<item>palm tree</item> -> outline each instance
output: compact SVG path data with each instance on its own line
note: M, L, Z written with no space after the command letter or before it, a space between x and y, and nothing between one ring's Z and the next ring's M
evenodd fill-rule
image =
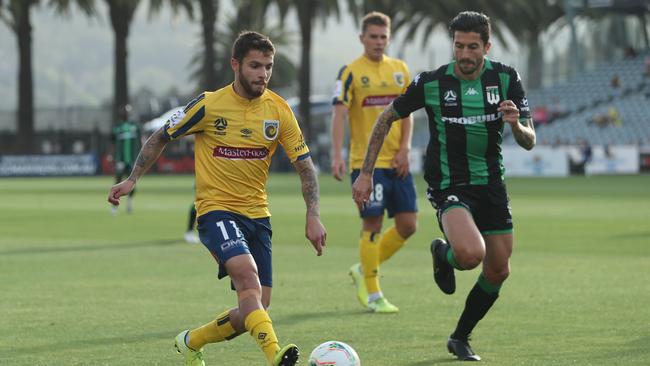
M201 85L203 90L209 90L217 85L218 81L216 66L217 56L215 47L216 45L216 23L219 7L219 0L199 0L201 11L202 19L201 19L203 39L203 56Z
M116 121L119 109L123 106L129 104L128 77L128 69L127 65L128 51L127 41L135 12L141 2L140 0L105 0L109 8L109 16L115 37L114 58L114 90L113 113L113 120ZM185 8L190 16L192 15L192 5L190 0L168 0L174 11L180 7ZM151 0L150 15L153 15L159 12L163 4L164 0Z
M216 49L217 43L217 31L216 27L220 4L220 0L170 0L170 4L175 11L180 7L184 7L190 18L193 18L193 2L198 2L198 6L200 10L201 16L202 52L193 57L191 64L200 63L200 67L197 71L192 73L192 77L199 80L197 89L201 91L214 89L219 83L219 76L217 67L218 61L218 54ZM152 0L152 10L157 12L162 4L163 0Z
M216 72L216 82L209 85L199 85L199 90L213 90L225 86L233 81L233 76L230 64L232 44L242 30L248 29L257 31L266 35L272 40L277 49L292 42L291 37L280 28L267 24L267 13L272 4L272 0L240 0L235 14L227 19L219 30L220 37L216 43L216 52L218 56L214 65ZM273 76L268 87L273 88L290 86L296 73L296 69L289 59L286 54L276 49L274 60ZM196 54L191 60L191 65L205 65L204 52ZM192 75L194 80L203 80L202 68L196 68Z
M34 131L34 104L32 60L32 36L31 9L40 3L40 0L9 0L0 2L0 20L10 28L16 36L18 49L18 96L17 119L17 135L16 144L13 151L23 153L34 153L33 139ZM59 14L66 14L70 6L70 0L50 0L48 4L56 9ZM87 14L91 14L93 10L93 0L75 0L80 8Z
M273 1L271 0L243 0L239 2L236 14L225 23L225 27L221 31L221 36L218 43L219 54L221 55L218 62L218 71L220 78L220 86L230 83L233 79L230 63L231 55L231 47L241 31L248 29L257 31L268 36L272 41L276 47L276 53L274 59L273 75L270 81L269 87L273 88L290 86L296 73L296 68L291 62L286 54L278 50L280 48L291 43L291 37L282 29L276 26L271 25L266 22L267 17L266 15Z
M301 36L301 58L299 74L299 96L300 100L299 109L299 116L303 124L303 129L307 139L310 140L311 127L310 108L311 80L311 56L312 32L315 20L320 19L324 25L328 17L332 15L339 17L340 13L337 0L275 0L279 8L283 19L290 9L295 9L298 19Z
M393 30L405 29L403 46L414 39L418 31L428 34L438 27L445 26L455 16L460 12L466 10L480 11L491 17L493 33L507 47L504 31L508 29L519 41L527 45L529 49L528 58L528 86L533 87L540 87L543 62L543 49L539 43L540 35L552 24L565 15L560 2L514 0L506 2L499 0L459 0L452 2L440 0L404 0L396 7L393 2L385 0L349 0L349 5L357 17L360 9L367 11L374 9L380 10L393 17ZM422 37L423 46L427 41L427 37Z
M498 20L511 31L512 34L522 43L528 47L527 64L527 84L529 88L536 88L541 87L542 82L543 54L544 48L540 43L541 34L557 21L564 17L565 12L560 2L518 0L503 3Z
M347 0L348 10L354 21L358 24L359 20L366 14L372 11L378 11L387 15L391 18L391 29L392 33L396 33L411 21L410 17L415 13L415 7L420 5L411 0L400 1L388 0Z
M114 90L113 113L113 121L117 120L119 109L123 106L129 104L127 54L128 47L127 42L134 14L141 0L106 0L109 10L109 16L114 34Z

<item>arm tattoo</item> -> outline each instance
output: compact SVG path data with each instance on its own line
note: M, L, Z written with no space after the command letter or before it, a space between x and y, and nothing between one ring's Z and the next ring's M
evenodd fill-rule
M319 186L314 166L311 158L305 158L307 159L295 161L294 166L300 176L303 196L306 206L308 216L320 216L319 203Z
M372 174L376 160L385 138L393 122L401 118L399 116L395 111L391 103L379 116L373 128L361 172L364 173Z
M145 172L158 158L166 145L170 141L163 135L163 127L155 132L150 136L142 147L139 153L134 166L128 179L134 182L136 182Z
M527 118L527 119L523 121L523 127L516 129L512 129L513 134L516 141L520 146L527 150L531 150L535 146L536 138L534 126L533 122L531 118Z

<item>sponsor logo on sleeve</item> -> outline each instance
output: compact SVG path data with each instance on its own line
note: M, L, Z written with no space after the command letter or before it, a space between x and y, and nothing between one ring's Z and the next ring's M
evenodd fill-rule
M263 123L263 132L265 139L270 140L274 140L277 138L279 130L279 121L277 120L264 120Z
M174 128L178 123L182 121L185 116L185 114L183 110L179 110L176 112L169 118L168 123L168 128Z
M416 85L417 85L420 79L421 75L421 73L420 73L418 74L417 74L413 81L413 84Z
M343 84L341 80L337 80L335 83L335 86L333 92L333 98L339 98L340 95L342 91Z
M300 144L298 146L294 147L294 152L299 152L304 149L306 148L306 144L304 140L301 140Z

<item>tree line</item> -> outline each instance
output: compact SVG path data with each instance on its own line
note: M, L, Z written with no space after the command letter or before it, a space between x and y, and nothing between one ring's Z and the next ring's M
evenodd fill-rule
M14 152L29 153L34 151L32 138L34 134L34 84L32 76L32 29L31 12L38 6L44 5L53 8L61 16L69 15L73 7L79 8L85 17L108 17L114 34L113 116L117 115L118 108L129 103L128 76L128 39L135 12L140 6L147 6L150 16L157 16L163 7L170 7L175 13L183 12L201 28L202 46L193 57L193 77L197 82L197 90L214 90L233 81L229 67L230 47L240 30L253 29L269 35L276 45L287 44L290 40L282 25L289 16L295 16L299 27L301 57L297 67L292 64L287 56L280 53L276 55L272 87L297 79L300 102L298 114L308 139L310 130L309 97L311 93L311 54L313 29L319 22L323 24L332 16L339 20L344 11L357 22L367 12L375 10L385 13L393 19L393 34L401 34L406 43L412 43L419 31L429 35L436 27L444 26L459 12L465 10L481 11L492 18L494 36L503 40L505 32L509 31L521 43L527 46L529 88L541 85L544 46L540 44L540 37L552 24L565 19L568 0L454 0L234 0L235 12L226 22L217 23L223 5L221 0L0 0L0 21L6 24L16 37L18 64L17 138ZM268 24L267 16L271 10L280 15L277 24ZM102 2L108 11L103 15L98 6ZM423 37L424 44L428 37Z

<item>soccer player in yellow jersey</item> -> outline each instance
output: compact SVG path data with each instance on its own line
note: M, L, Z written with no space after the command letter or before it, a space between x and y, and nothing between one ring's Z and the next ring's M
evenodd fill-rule
M196 207L198 214L198 227L201 241L219 264L219 279L229 275L237 295L238 306L222 312L212 321L198 328L181 332L175 339L175 346L178 352L185 355L185 366L204 366L202 351L204 345L231 339L248 331L264 353L269 365L284 366L297 364L299 355L298 348L292 344L280 347L270 318L266 311L270 303L272 282L271 259L271 233L266 187L271 157L280 143L300 175L303 196L306 204L306 236L320 256L325 245L326 232L319 218L319 189L314 167L296 119L285 100L266 88L271 75L275 50L270 40L262 34L248 31L240 34L233 46L231 64L236 77L232 84L216 91L203 93L169 119L165 126L153 134L142 148L129 178L111 188L108 201L119 205L119 198L129 193L143 174L155 161L167 143L188 134L195 134Z
M357 288L357 296L362 305L374 312L383 313L395 313L399 309L387 301L380 288L378 278L379 266L401 248L416 229L417 223L416 193L409 167L408 155L410 150L412 133L412 118L408 116L394 124L379 155L374 175L375 184L373 194L368 204L359 211L362 221L362 231L359 243L360 253L360 263L353 265L350 274ZM363 18L360 40L364 47L364 54L340 70L336 84L333 101L332 134L332 173L337 180L341 181L346 173L346 164L343 158L343 146L345 119L349 119L350 139L349 159L352 181L358 176L363 160L372 128L377 117L392 100L405 91L410 80L407 66L403 61L387 57L384 53L390 39L390 17L378 12L371 12ZM395 224L381 233L383 218L385 209L390 219L394 218Z

